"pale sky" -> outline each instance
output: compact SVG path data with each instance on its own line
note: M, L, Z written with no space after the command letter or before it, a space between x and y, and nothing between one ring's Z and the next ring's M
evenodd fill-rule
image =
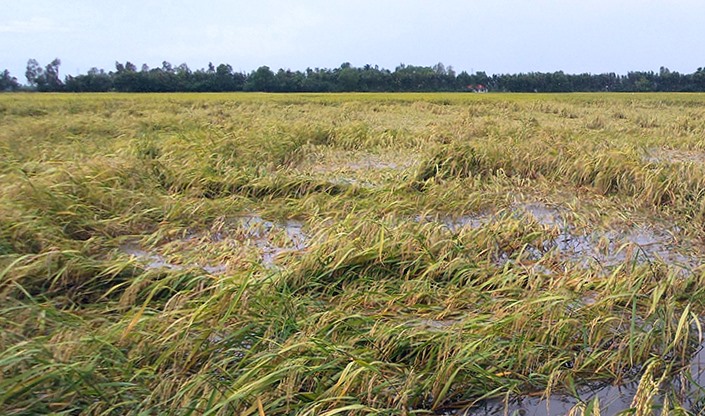
M22 83L27 60L34 57L43 66L56 57L61 59L60 75L85 73L93 66L113 71L115 61L158 67L165 60L175 66L186 62L193 71L210 63L230 63L236 71L250 72L263 64L276 69L334 68L347 61L356 66L375 65L392 70L401 63L428 66L441 62L457 71L484 71L488 73L546 72L591 73L613 72L623 74L631 70L658 70L661 65L686 74L705 66L705 0L495 0L491 1L455 0L295 0L173 0L169 1L141 0L101 1L97 0L0 0L0 70L7 69Z

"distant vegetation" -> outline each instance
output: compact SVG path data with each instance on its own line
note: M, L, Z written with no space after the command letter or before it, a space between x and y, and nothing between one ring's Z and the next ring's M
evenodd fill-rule
M249 91L272 92L441 92L460 91L531 92L705 92L705 68L698 68L693 74L682 74L661 66L659 73L638 71L620 75L614 73L592 74L567 74L561 71L550 73L532 72L528 73L488 75L482 71L471 74L465 71L458 73L451 67L439 63L433 66L399 65L394 71L369 65L357 68L346 62L336 69L317 68L300 71L280 69L275 72L265 65L249 73L235 72L231 65L223 64L193 71L185 63L177 66L165 61L160 68L149 68L145 63L139 68L129 61L125 63L116 62L114 71L92 68L85 74L74 76L68 75L62 80L59 74L60 60L57 58L43 68L34 58L28 61L26 72L27 86L23 86L6 70L0 73L0 91L32 90L51 92L216 92Z

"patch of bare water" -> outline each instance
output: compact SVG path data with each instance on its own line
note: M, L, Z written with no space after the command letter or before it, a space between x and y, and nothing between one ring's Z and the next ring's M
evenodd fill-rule
M492 213L487 211L483 212L452 216L446 215L429 215L416 217L416 222L439 222L445 225L451 232L456 232L464 228L476 229L499 220L506 211ZM559 210L541 203L529 203L525 204L516 204L511 207L509 212L518 217L524 217L529 216L542 225L549 227L565 225L565 221L560 214Z
M383 169L398 170L403 169L410 166L409 162L404 163L396 162L385 160L379 158L371 157L351 162L346 164L345 167L352 170L372 170L370 169L379 170Z
M334 155L332 161L327 161L323 164L316 165L313 170L317 172L325 173L344 170L345 171L358 171L381 170L402 170L410 167L413 163L411 159L389 158L378 155L370 154L354 154Z
M371 181L345 176L339 175L329 179L329 183L336 185L352 185L367 189L372 189L378 186L378 184Z
M705 163L705 152L696 150L684 150L661 148L656 148L650 149L645 153L643 160L649 163L673 163L680 162Z
M549 229L554 229L554 237L544 242L542 247L530 247L526 249L530 260L538 260L547 255L554 256L564 262L577 264L585 268L596 268L605 271L628 262L639 264L647 264L659 261L686 272L694 270L700 263L693 253L685 253L681 251L689 245L682 245L675 235L679 232L678 227L662 228L647 225L620 229L589 231L580 231L568 221L562 209L539 202L513 204L508 211L493 214L487 213L476 213L457 216L435 216L416 217L417 222L430 221L442 223L452 232L457 232L464 228L477 229L499 220L508 213L518 218L530 219ZM506 253L496 260L501 266L510 260L510 253ZM544 266L534 271L540 272L549 272Z
M446 330L447 328L460 322L460 320L454 319L418 319L409 321L405 324L410 327L424 329L431 331L439 331Z
M567 223L560 209L548 205L543 203L534 202L532 203L524 203L514 204L511 209L516 215L523 216L529 215L535 219L540 224L544 226L551 227L557 226L560 227L566 227Z
M217 265L210 265L202 266L201 268L208 273L214 275L220 275L225 274L227 270L227 266L223 264L219 264Z
M144 265L145 269L158 269L181 270L185 267L171 263L164 257L158 254L144 250L136 243L132 242L119 245L119 249L124 253L132 257Z
M614 415L629 409L639 383L634 383L617 386L608 385L599 387L585 387L578 391L578 396L576 397L565 394L554 394L547 398L540 396L522 396L514 397L509 400L496 399L481 402L469 409L456 413L457 415L470 416L510 415L533 416L562 416L570 414L581 406L597 397L600 405L600 415Z
M303 230L303 223L296 220L289 220L279 223L275 223L264 219L256 214L240 217L239 221L245 232L245 239L253 244L262 251L261 258L263 265L271 267L274 266L276 258L283 253L290 252L296 252L304 250L308 244L308 236ZM278 231L283 231L287 238L283 241L275 241L271 236Z
M580 264L585 267L596 266L600 268L611 268L627 262L638 264L646 264L658 261L668 264L684 271L694 270L699 264L698 259L691 255L683 254L678 251L678 241L672 235L650 227L635 227L625 230L612 230L605 232L577 233L571 229L565 229L549 244L553 245L547 249L556 251L559 255L569 261Z
M472 213L460 215L429 214L421 215L417 215L412 218L413 221L419 223L434 223L441 224L448 228L452 232L458 232L464 228L475 229L479 228L495 220L495 215L487 212L483 212L479 213Z
M539 251L534 250L530 254L537 262L531 267L536 273L553 274L538 261L545 255L554 255L565 261L588 268L597 266L601 269L609 269L628 262L643 264L660 261L687 272L699 266L699 262L694 254L680 252L685 246L676 236L679 231L677 227L660 227L645 225L616 230L582 232L570 223L560 208L532 202L512 205L510 212L520 218L532 219L543 226L557 230L556 236L548 241ZM556 416L570 414L597 397L602 415L613 415L630 410L638 387L638 381L619 385L601 384L586 385L578 389L577 396L563 393L556 393L549 396L534 395L514 396L507 399L485 400L461 411L450 411L445 414L472 416L507 415L536 416ZM685 408L698 414L705 410L705 342L693 356L688 367L664 385L653 401L657 405L664 403L665 398L676 398ZM455 233L465 227L479 228L499 219L500 215L483 213L454 217L418 218L419 221L436 221L444 224ZM591 305L598 301L593 293L589 293L580 300L580 305ZM507 257L499 259L500 264L509 261ZM428 328L434 328L433 322Z
M304 250L308 244L308 236L303 230L303 223L296 220L288 220L280 222L272 222L264 219L258 215L246 215L229 221L222 220L212 226L210 230L190 232L185 238L173 240L169 244L170 256L163 254L165 246L160 246L153 250L146 250L137 243L133 242L124 243L118 248L124 253L134 258L147 269L153 269L182 270L188 267L196 267L210 274L217 275L226 273L228 265L221 261L209 261L209 257L213 257L208 251L216 245L234 253L240 250L247 250L249 246L255 248L262 264L267 267L274 267L277 259L282 254L288 252L296 252ZM195 258L199 260L189 265L178 264L169 260L172 254L184 258Z
M508 400L498 399L487 400L477 403L470 408L455 413L456 415L471 416L484 416L504 414L509 415L536 416L557 416L569 414L577 408L597 398L601 415L614 415L630 410L638 389L638 381L632 381L619 385L601 384L581 387L577 392L577 396L561 393L556 393L547 397L540 395L515 396ZM661 385L652 402L655 408L663 405L668 397L670 404L677 403L693 414L702 414L705 409L705 343L703 343L692 357L688 366Z
M195 263L188 266L171 262L164 256L156 252L152 252L142 249L136 242L130 242L121 245L119 248L122 252L131 256L144 266L148 270L164 269L178 271L183 270L188 267L193 267L198 268L212 275L220 275L226 273L227 267L223 264L203 264Z
M490 217L483 215L466 215L461 217L443 219L444 224L452 231L457 231L463 228L467 228L474 229L479 228L485 225L492 220Z

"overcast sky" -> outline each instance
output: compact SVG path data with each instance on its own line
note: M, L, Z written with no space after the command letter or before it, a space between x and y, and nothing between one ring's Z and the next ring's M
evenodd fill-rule
M206 67L209 62L231 64L235 70L248 72L262 65L295 70L318 67L333 68L347 61L356 66L370 64L394 70L400 63L429 66L439 62L452 66L458 71L485 71L489 74L562 70L568 73L625 73L631 70L658 70L661 65L686 74L705 66L705 0L434 0L298 0L294 1L274 0L129 0L111 1L85 0L0 0L0 70L7 69L23 83L27 59L34 58L43 66L57 56L62 61L61 76L86 72L92 67L114 70L115 61L161 66L163 60L176 66L186 62L192 70Z

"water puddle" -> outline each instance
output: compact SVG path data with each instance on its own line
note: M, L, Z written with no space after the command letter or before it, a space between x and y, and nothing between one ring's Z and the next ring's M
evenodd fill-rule
M120 251L134 258L141 263L147 270L157 269L183 270L184 266L170 263L166 258L158 254L141 249L137 243L133 242L125 243L119 246Z
M299 252L307 248L309 239L307 234L303 230L303 223L296 220L289 220L279 223L275 223L264 219L257 215L249 215L240 218L239 221L242 227L245 231L245 241L254 244L257 248L261 250L261 259L263 265L271 267L275 265L275 261L280 254L288 252ZM283 232L286 237L277 239L275 234Z
M587 267L594 265L604 268L611 268L627 262L632 262L636 264L649 264L659 261L675 267L684 272L691 271L700 265L695 257L681 253L676 250L678 243L673 236L652 228L644 227L636 227L620 231L608 231L603 233L575 234L568 230L561 233L553 242L555 250L566 259Z
M556 416L567 415L597 398L601 415L614 415L634 408L633 404L639 384L637 381L617 385L604 384L583 386L577 392L577 396L559 393L553 394L548 397L541 395L531 395L510 397L509 400L503 399L495 399L482 401L467 409L449 414L468 416L511 415L532 416ZM678 404L694 414L701 414L705 408L705 344L701 344L698 350L693 356L688 367L664 383L654 397L652 403L653 409L659 409L666 401L666 397L671 405Z
M380 170L384 169L395 170L399 170L404 169L412 165L410 162L400 163L388 161L373 157L368 157L368 158L348 163L345 165L345 168L353 170Z
M256 256L261 264L266 267L276 267L277 260L283 253L303 251L308 245L308 236L303 230L303 223L296 220L277 222L268 221L257 215L247 215L230 220L218 220L207 230L192 231L183 238L172 240L152 250L146 250L135 242L128 242L121 245L118 250L132 257L148 270L161 269L178 271L191 267L196 267L210 274L219 275L227 272L229 260L235 260Z
M457 232L464 228L476 229L499 220L508 213L517 218L522 218L529 217L533 219L538 223L546 227L565 226L565 221L557 208L550 207L541 203L528 203L526 204L515 204L507 211L502 211L493 213L489 212L484 212L468 214L457 216L428 215L424 216L418 216L414 219L418 222L438 222L444 224L451 232Z
M479 228L493 221L493 216L489 214L479 213L475 214L469 214L457 216L439 215L418 215L413 218L413 222L424 223L438 223L442 224L452 232L458 232L464 228L473 229Z
M411 321L406 322L405 325L409 327L414 328L422 329L430 331L442 331L446 330L450 327L461 322L461 320L457 319L416 319Z
M643 158L644 161L650 163L676 163L678 162L683 163L687 162L696 163L705 163L705 152L696 150L684 150L660 148L654 148L647 151Z
M406 158L402 159L398 158L391 158L373 154L335 154L325 160L324 163L318 164L313 167L314 172L326 173L338 171L351 171L390 170L402 170L410 167L413 163L411 159Z
M336 176L329 179L330 183L335 185L352 186L356 186L362 188L369 189L373 189L379 186L379 184L371 181L365 180L360 179L347 176Z
M220 265L210 265L202 266L201 268L206 272L213 275L220 275L225 274L227 270L227 266L223 264L218 264Z
M544 226L551 227L566 227L567 223L560 209L541 203L534 202L532 203L528 203L514 204L511 209L514 214L521 217L522 216L530 215L535 221Z
M680 251L694 245L684 245L676 236L680 230L676 227L657 227L649 225L636 226L620 229L589 231L582 231L571 225L560 208L537 202L515 204L506 210L495 213L476 213L459 216L416 216L416 222L434 222L443 224L452 232L458 232L464 229L477 229L499 221L508 216L516 219L533 221L545 228L546 233L550 237L537 247L530 246L525 248L524 259L536 261L548 256L563 263L573 263L585 268L595 268L601 270L608 270L626 263L632 263L640 265L662 262L678 269L682 272L690 272L701 264L693 252L685 253ZM508 262L513 253L500 253L496 260L500 266ZM541 273L550 274L549 270L542 266L536 270Z
M452 232L456 232L464 228L468 228L473 229L479 228L485 225L491 221L491 218L487 216L479 214L480 215L467 215L456 217L449 217L441 219L441 222L449 228Z
M301 168L305 171L309 171L315 174L324 174L326 180L333 184L355 186L365 189L373 189L378 188L398 176L400 171L412 166L412 160L407 157L398 155L379 155L364 153L336 152L331 154L319 155L317 159L309 162Z
M694 244L686 244L677 237L680 230L673 226L641 225L603 231L584 231L572 225L562 209L544 204L531 202L512 205L508 210L494 214L484 213L453 217L422 218L444 224L450 231L457 232L464 228L477 229L509 217L534 221L544 227L546 232L554 235L540 246L527 249L528 257L535 262L531 267L534 272L549 275L554 273L544 266L543 258L549 257L562 263L571 263L587 268L597 267L601 270L607 270L629 262L642 265L660 261L685 273L699 267L698 254ZM637 378L631 382L618 385L602 384L585 385L578 389L577 394L555 393L547 397L537 394L481 401L462 411L449 410L445 414L472 416L507 415L536 416L552 416L583 413L579 410L596 397L599 402L601 415L614 415L632 409L639 382ZM705 342L692 357L688 366L661 386L652 403L657 407L661 405L668 399L672 405L675 401L696 414L705 410L705 380ZM597 300L594 293L588 293L579 302L581 306L594 304ZM501 265L510 261L511 253L504 253L497 261Z
M130 256L139 262L145 269L150 270L164 269L168 270L179 271L192 267L200 269L209 274L216 275L223 275L227 270L226 264L202 264L198 262L185 265L172 262L166 257L155 251L151 252L143 249L135 242L128 242L119 246L120 251Z
M512 398L507 401L501 399L484 401L467 410L455 413L456 415L469 416L511 415L532 416L564 416L570 414L595 398L599 399L600 415L614 415L632 408L631 404L636 393L638 382L628 384L619 386L585 387L578 392L578 397L559 394L552 395L548 398L537 396L523 396Z
M586 387L581 390L578 397L556 394L547 398L539 396L522 396L513 398L507 401L498 399L482 402L470 409L459 412L454 414L465 416L515 415L520 416L565 416L597 397L600 405L600 415L613 415L631 408L632 401L639 383L632 383L624 386L607 386L599 388Z

